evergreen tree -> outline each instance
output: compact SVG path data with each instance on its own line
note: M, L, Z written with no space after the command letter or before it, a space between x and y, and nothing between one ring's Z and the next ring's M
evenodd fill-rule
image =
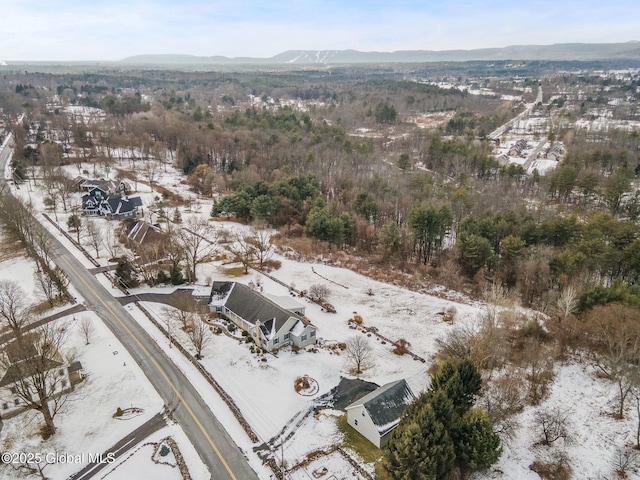
M173 264L171 267L169 276L171 284L174 285L179 285L184 283L184 277L179 265L180 264Z
M464 479L472 471L488 468L498 460L502 451L498 435L494 433L487 415L484 411L477 409L471 409L461 418L456 427L452 432L453 442L456 454L456 463Z
M481 389L481 376L472 362L467 360L457 364L445 363L439 373L433 377L430 389L412 402L405 411L398 426L391 435L387 444L385 453L387 470L394 480L424 479L433 480L447 480L457 472L464 479L472 471L487 468L497 461L501 453L500 438L493 432L491 424L485 412L478 409L472 409L475 397Z
M387 469L394 480L437 480L449 478L453 469L455 458L454 447L447 428L431 403L424 403L417 411L412 421L403 423L395 429L387 445Z
M133 264L126 258L122 257L118 259L117 266L115 271L115 275L118 280L120 284L126 288L132 288L137 287L139 283L135 272Z
M455 409L461 414L467 411L473 405L475 397L480 391L482 384L482 380L480 374L474 364L469 360L465 360L457 365L448 362L444 364L440 372L433 377L430 392L443 391L452 402Z

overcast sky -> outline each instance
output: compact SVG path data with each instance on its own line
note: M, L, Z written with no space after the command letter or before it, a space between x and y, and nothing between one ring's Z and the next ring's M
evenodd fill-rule
M286 50L310 49L315 50L352 49L370 51L470 49L513 45L582 42L606 43L640 40L640 0L433 0L259 0L0 0L0 60L118 60L137 54L177 54L270 57Z

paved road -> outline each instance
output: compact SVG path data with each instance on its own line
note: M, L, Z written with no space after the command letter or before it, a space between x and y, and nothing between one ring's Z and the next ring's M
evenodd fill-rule
M542 87L539 87L538 92L536 99L533 103L527 105L524 111L495 130L488 135L488 138L492 140L497 140L509 129L517 122L522 119L526 117L531 113L533 109L537 104L542 102Z
M166 425L166 419L162 413L158 413L138 428L122 439L102 454L101 459L108 459L111 452L116 460L129 450ZM78 472L70 476L68 480L87 480L93 477L110 463L102 462L104 463L91 463Z
M258 478L248 465L247 461L196 390L153 340L128 313L124 307L106 290L58 240L52 237L52 259L64 272L83 298L90 309L96 312L141 367L166 404L172 407L176 406L174 417L183 428L204 462L208 465L215 480L229 479L238 480Z
M71 283L85 300L87 307L96 312L123 345L145 373L150 382L168 407L174 410L173 416L182 427L204 463L208 466L213 479L218 480L258 480L256 473L252 470L243 454L222 426L195 388L142 327L133 319L126 310L82 265L55 237L51 235L51 258L65 273ZM4 169L4 162L8 157L7 148L0 148L0 169Z
M21 328L21 331L24 333L50 322L69 315L82 312L86 310L86 306L81 304L76 304L74 306L52 315L40 319ZM3 333L0 337L0 345L1 345L15 338L15 334L7 328L2 332L7 331L7 333Z

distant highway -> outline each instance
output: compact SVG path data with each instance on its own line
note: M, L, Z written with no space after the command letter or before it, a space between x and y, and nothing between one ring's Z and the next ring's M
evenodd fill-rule
M167 406L173 409L173 416L181 426L215 480L257 480L258 476L251 468L239 448L224 429L196 389L173 363L160 347L126 310L70 252L52 235L50 234L51 258L64 271L70 282L84 299L88 308L96 312L138 364ZM11 150L10 142L6 142L0 149L0 168L4 172Z

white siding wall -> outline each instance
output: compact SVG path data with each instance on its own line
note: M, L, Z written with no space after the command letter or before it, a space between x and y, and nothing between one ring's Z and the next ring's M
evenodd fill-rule
M370 441L377 447L380 448L380 436L377 429L366 410L365 410L361 404L347 409L347 416L348 424Z

